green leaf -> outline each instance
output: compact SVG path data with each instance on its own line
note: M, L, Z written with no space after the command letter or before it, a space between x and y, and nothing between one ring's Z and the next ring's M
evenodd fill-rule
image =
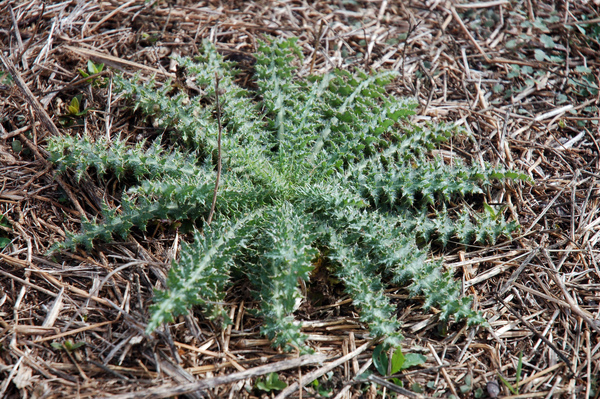
M552 38L552 37L549 36L545 34L542 34L540 37L541 42L543 43L545 48L551 49L555 47L555 44Z
M17 139L14 139L11 144L12 150L16 153L20 153L23 149L23 147L21 141Z
M518 65L514 64L510 64L510 68L511 68L508 74L507 73L507 78L512 78L520 76L521 72L521 67Z
M403 387L404 386L403 381L398 378L391 378L390 380L396 385L400 387Z
M575 71L581 73L592 73L592 70L588 67L581 65L575 67Z
M413 353L409 353L404 355L405 356L405 360L403 364L402 370L407 369L411 367L421 365L425 363L427 359L424 355Z
M564 94L560 93L558 93L556 98L556 102L557 104L561 104L567 101L568 101L568 97Z
M279 375L275 373L272 373L267 376L268 384L276 390L281 390L288 386L287 385L287 384L279 379Z
M470 386L472 386L472 378L470 374L467 374L464 379L464 381L465 385Z
M496 211L491 206L486 203L483 203L484 208L487 213L493 218L495 219L497 216Z
M515 385L517 393L519 392L519 385L518 387L521 377L523 361L523 351L520 351L517 365L516 374L516 380Z
M534 56L537 61L544 61L548 58L546 54L543 50L539 49L535 49L534 52Z
M315 379L311 384L318 394L319 395L325 397L329 397L330 394L333 390L333 388L327 389L322 386L321 385L318 379Z
M414 382L411 386L411 390L416 393L420 394L424 392L423 388L418 382Z
M70 340L66 340L63 344L66 349L70 352L75 350L85 345L85 342L80 342L74 343Z
M373 352L372 357L373 363L376 369L380 375L385 376L389 374L387 372L388 368L388 358L383 344L379 344Z
M0 237L0 248L4 248L8 246L11 242L11 240L9 238L5 237Z
M7 72L3 71L0 71L0 84L11 86L14 84L14 80L12 76L12 75Z
M549 32L549 30L544 20L540 18L536 18L533 24L533 26L539 29L544 32Z
M356 379L357 380L362 381L366 381L370 375L373 375L374 373L372 370L368 369L363 373L357 376Z
M497 373L498 376L502 382L510 391L513 395L518 395L518 391L504 378L501 374Z
M276 373L269 373L264 380L262 378L258 378L255 385L259 389L267 392L274 391L278 391L283 389L287 387L287 384L279 379L279 375Z
M85 342L81 341L81 342L74 343L70 340L67 340L62 343L55 342L51 343L51 346L56 349L61 350L65 350L69 352L72 352L85 345Z
M261 390L269 392L270 390L270 388L263 380L259 378L256 382L255 385L256 388Z
M80 107L80 96L77 96L73 97L70 103L67 108L68 114L72 115L76 115L79 113Z
M64 349L63 344L57 342L53 342L52 341L51 346L54 348L58 350L62 350Z
M402 370L405 362L405 356L404 356L400 347L396 348L393 354L391 361L392 362L391 369L391 374L395 374L399 371Z
M90 74L91 75L100 73L103 71L104 65L103 63L97 64L90 60L88 60L87 65L88 70Z

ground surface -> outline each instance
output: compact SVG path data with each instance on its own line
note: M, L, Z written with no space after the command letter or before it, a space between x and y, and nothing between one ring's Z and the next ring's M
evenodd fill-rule
M259 333L259 322L245 311L253 306L240 288L229 295L234 326L224 331L199 317L182 318L167 333L149 338L142 333L157 276L167 269L179 238L173 229L159 228L149 236L133 234L128 240L48 257L47 248L65 237L65 231L78 231L82 214L97 216L102 199L114 205L123 187L113 180L103 185L93 179L77 185L69 174L58 176L46 159L45 139L54 134L102 136L115 135L136 142L154 127L126 109L126 103L113 95L110 84L100 88L80 79L89 59L111 67L100 78L109 83L112 72L156 74L159 81L177 71L169 56L196 54L202 39L212 40L225 55L251 69L257 39L268 36L298 37L306 58L300 74L352 67L397 69L402 73L391 90L418 99L420 106L415 122L446 121L460 124L473 138L453 140L440 151L442 156L503 165L528 173L535 183L509 184L488 199L506 205L505 214L523 226L514 239L489 248L457 247L443 258L446 266L464 281L464 291L476 297L476 305L489 320L490 328L469 329L457 324L443 332L434 313L421 312L418 300L407 301L406 290L390 290L404 325L405 351L425 354L427 362L398 376L406 388L421 387L423 396L490 397L522 397L598 397L600 390L600 244L600 171L598 81L600 75L598 9L594 2L542 1L441 2L437 1L300 1L150 2L135 0L124 2L0 2L0 37L3 72L14 66L13 81L3 76L0 88L0 299L0 397L79 398L119 395L123 397L170 397L182 392L196 398L201 387L213 398L261 396L255 385L256 377L275 370L289 386L310 372L320 372L320 392L334 398L391 396L391 389L367 383L349 384L370 361L373 348L348 299L334 292L330 305L303 308L298 317L304 319L310 345L325 358L311 357L302 368L296 355L277 353ZM59 122L73 98L79 94L90 111L69 127ZM314 385L293 396L318 397ZM511 392L500 379L499 375L515 386ZM324 366L340 364L327 374ZM203 386L182 385L199 380ZM406 391L398 397L418 397Z

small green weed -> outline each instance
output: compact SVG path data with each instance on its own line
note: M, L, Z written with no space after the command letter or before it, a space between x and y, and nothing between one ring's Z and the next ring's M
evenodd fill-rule
M0 70L0 85L8 86L12 86L14 84L14 80L12 76L8 72Z
M68 339L62 343L56 342L52 342L51 345L54 348L58 350L64 350L70 353L75 351L85 345L85 342L80 342L74 343L70 340Z
M454 243L492 243L502 236L509 236L519 226L502 218L502 211L480 205L466 206L467 198L477 198L500 179L528 179L523 175L490 166L468 165L457 160L450 164L431 156L431 150L461 131L446 125L414 125L409 119L417 105L413 101L393 96L386 89L396 75L392 72L368 73L341 71L300 79L295 75L302 53L294 40L278 40L258 46L254 77L257 89L252 92L238 84L236 66L223 60L212 44L206 41L200 58L177 60L196 89L196 96L169 82L161 86L115 77L115 91L134 101L134 108L148 116L166 133L152 141L130 145L120 140L60 137L50 139L51 160L63 171L71 167L79 180L92 167L100 178L107 174L131 183L118 209L103 208L101 221L84 221L81 233L69 236L59 248L92 247L95 239L111 240L114 234L126 237L134 226L143 230L152 221L187 222L197 229L191 242L182 242L179 260L172 263L166 288L156 291L148 332L199 305L210 319L230 323L224 295L232 284L248 280L261 307L254 312L264 320L261 331L278 347L307 350L300 324L293 317L303 298L298 282L308 282L319 258L345 288L374 337L384 337L386 345L397 348L401 342L400 323L392 316L396 307L384 293L388 285L407 286L412 296L419 296L425 309L436 305L441 320L465 320L471 325L485 322L471 307L472 299L461 296L460 285L440 263L427 260L432 243L440 250ZM412 364L397 354L393 368ZM222 161L222 174L215 192L218 166ZM83 112L73 103L73 114ZM216 191L216 207L211 206Z
M85 115L87 111L86 110L80 111L81 95L76 95L78 96L73 97L70 103L67 107L67 115L72 117L76 117L80 116Z
M392 354L391 359L388 356L389 350L386 349L386 345L380 344L374 350L372 355L373 365L381 376L389 376L412 367L420 365L425 363L426 357L420 354L414 353L404 354L399 346L391 349ZM397 378L391 378L391 381L400 386L404 386L401 380Z
M287 387L287 384L279 379L279 375L276 373L269 373L264 379L261 377L257 379L255 385L256 389L267 392L276 391L282 390Z
M4 249L6 247L11 243L11 239L3 235L5 230L10 230L12 229L10 224L4 215L0 214L0 224L3 228L0 232L0 249Z
M102 87L106 86L106 82L104 78L97 76L102 73L104 69L104 63L96 64L92 60L88 60L87 65L87 71L80 69L79 70L80 75L84 78L90 77L91 82L94 87Z
M502 382L510 391L513 395L518 395L519 393L519 383L521 379L522 367L522 354L523 356L522 350L519 354L519 356L516 371L516 380L514 385L512 385L499 373L498 372L498 376Z
M326 386L331 384L325 384L319 381L319 379L316 379L310 384L315 391L318 396L321 397L328 398L331 394L332 393L334 388ZM327 377L329 377L330 378L333 373L334 372L330 372Z
M81 106L83 95L79 94L72 98L70 102L66 108L66 113L60 116L60 121L62 125L66 127L70 127L76 124L83 124L83 118L88 114L89 108L81 110Z
M21 140L17 139L13 139L11 143L11 147L13 151L14 152L18 154L19 153L23 150L23 146Z
M403 354L403 353L400 347L394 348L392 350L391 364L388 358L387 351L384 344L379 344L375 349L372 356L374 366L380 374L384 376L388 375L392 375L409 368L423 364L426 360L426 357L420 354L415 353Z
M463 384L459 386L459 390L464 396L473 390L473 383L471 374L467 374L464 378ZM483 388L479 387L473 393L473 398L478 399L483 398L484 394Z

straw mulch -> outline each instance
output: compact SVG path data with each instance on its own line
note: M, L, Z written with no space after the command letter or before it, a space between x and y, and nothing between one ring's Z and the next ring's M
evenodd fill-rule
M600 30L579 23L586 18L598 25L599 7L591 1L490 1L486 2L398 1L229 1L217 2L117 0L48 2L36 1L0 1L0 37L3 72L14 66L13 81L0 81L0 234L3 244L0 254L0 398L189 397L261 397L255 380L274 371L291 387L276 397L319 397L313 384L298 392L297 387L318 377L320 391L336 398L423 397L599 398L600 386L600 211L600 147L598 96ZM487 194L489 203L506 204L505 215L523 225L514 239L489 247L457 247L444 258L491 325L470 330L459 324L444 330L434 312L425 312L401 290L390 290L404 325L404 351L425 354L427 363L397 375L408 391L383 381L358 383L355 378L371 365L372 342L348 299L332 291L324 305L304 306L298 314L316 354L308 357L277 352L259 333L260 322L246 312L255 305L239 286L228 297L233 325L223 331L196 313L149 337L143 333L153 289L168 268L182 238L173 229L161 228L94 248L47 256L48 247L80 228L81 215L98 216L102 200L117 207L122 183L89 179L77 185L72 175L58 175L47 160L46 139L56 134L122 137L136 142L153 130L152 125L132 113L110 88L93 86L78 73L91 60L111 67L100 77L109 82L112 73L155 75L160 81L177 72L170 55L195 55L203 39L211 39L224 54L250 68L258 39L270 36L298 37L306 58L300 74L325 72L335 68L388 68L402 72L391 90L418 99L420 106L415 122L455 122L471 135L448 142L439 153L446 158L505 165L531 175L535 183L513 183ZM81 122L67 128L59 122L72 98L80 93L90 111ZM511 392L501 380L499 374L514 388ZM522 370L517 373L520 353Z

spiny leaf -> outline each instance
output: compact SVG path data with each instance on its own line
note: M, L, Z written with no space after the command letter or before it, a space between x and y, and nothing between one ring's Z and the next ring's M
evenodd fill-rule
M263 319L261 332L282 348L306 350L305 339L294 313L305 299L300 287L309 283L316 259L343 285L373 336L382 337L387 348L400 346L400 324L393 315L397 307L384 293L389 284L406 286L412 296L418 295L425 308L436 307L442 320L466 320L469 325L485 322L471 307L472 299L461 297L460 285L440 263L426 260L432 241L445 247L457 243L491 243L503 236L508 236L519 226L504 219L504 209L465 204L469 198L478 198L494 181L530 179L524 175L491 166L468 165L457 160L450 164L431 155L438 145L463 131L451 125L416 125L409 120L418 103L389 94L385 87L395 79L395 72L333 71L325 75L297 78L303 54L295 39L259 42L253 79L257 88L253 93L240 86L235 65L224 60L211 42L205 42L197 59L178 58L192 91L183 91L169 81L159 86L152 80L142 84L138 78L115 77L114 88L165 133L151 142L65 137L51 137L48 147L51 159L63 173L71 169L78 180L92 176L117 179L127 186L118 208L103 207L100 218L82 223L82 232L68 235L61 248L91 247L98 238L109 242L115 236L126 237L134 227L143 230L150 224L167 220L176 225L185 221L197 229L192 243L182 243L178 261L173 262L165 288L157 290L147 332L198 305L209 318L228 323L225 294L234 283L248 283L259 304L254 312ZM219 76L223 166L212 225L204 223L210 208L215 187L218 125L215 110L215 74Z

